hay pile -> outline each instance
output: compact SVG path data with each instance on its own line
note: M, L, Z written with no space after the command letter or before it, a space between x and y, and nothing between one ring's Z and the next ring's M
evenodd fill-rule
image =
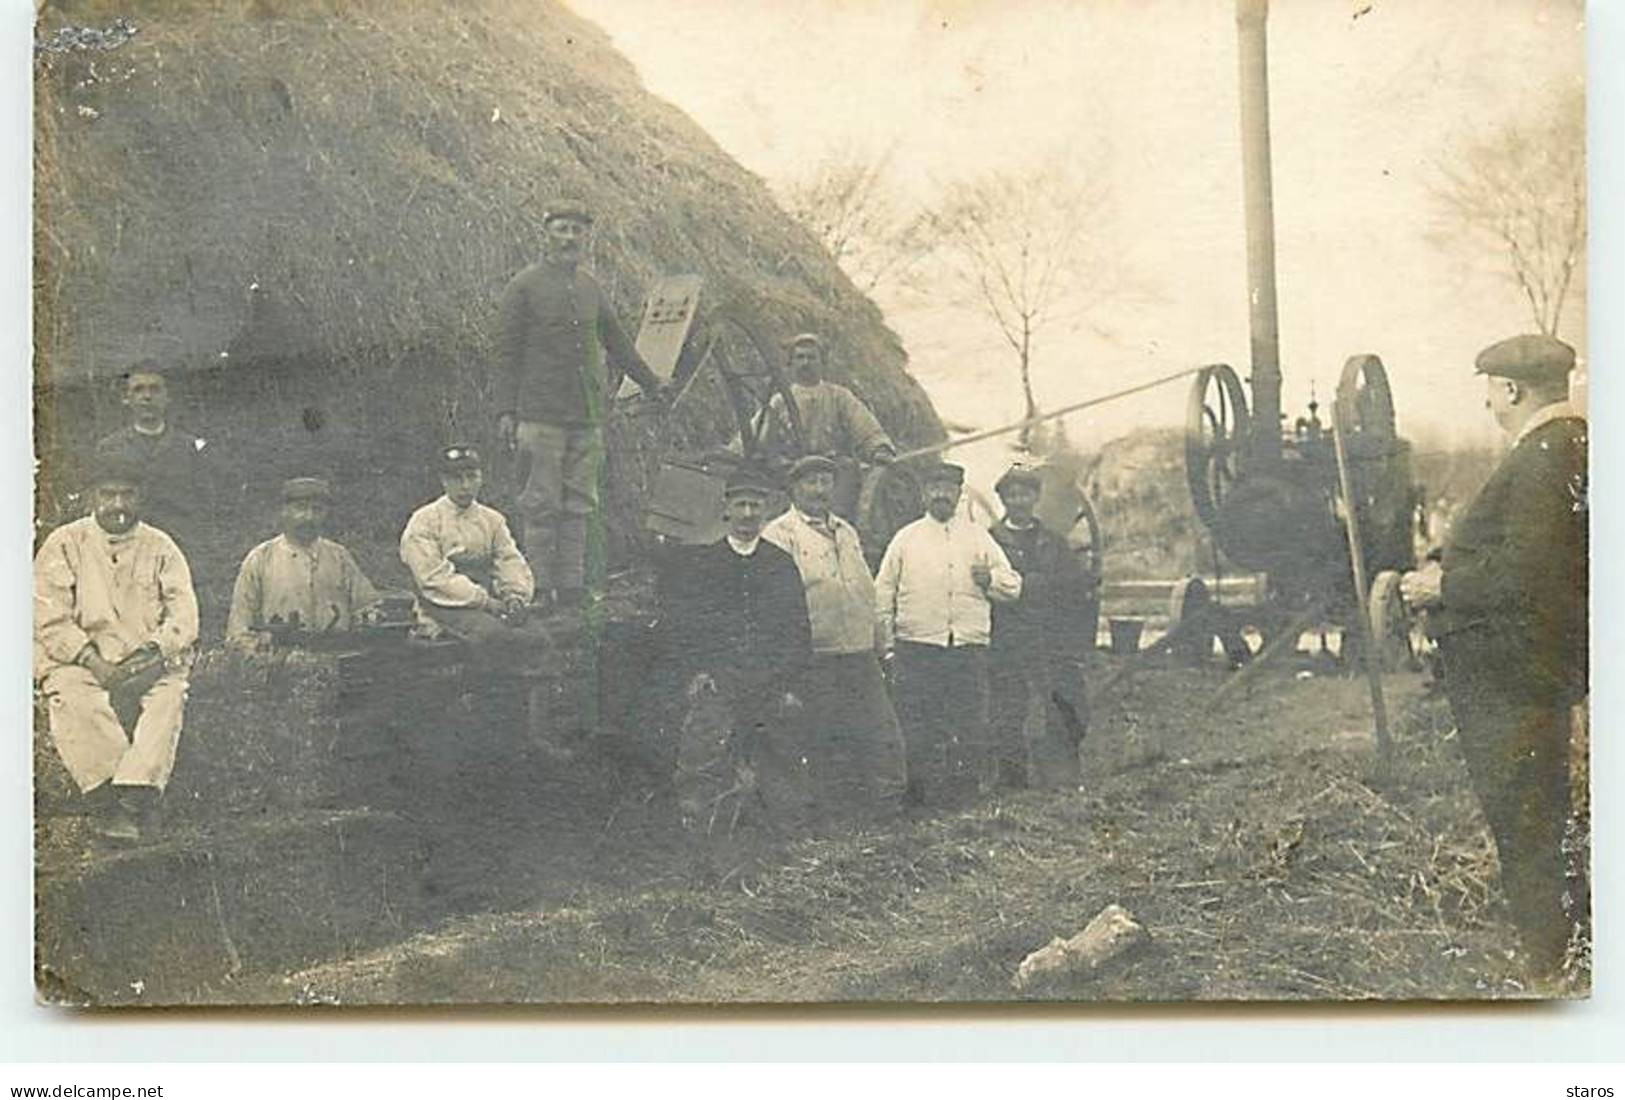
M556 193L584 196L600 214L590 263L630 330L657 275L695 271L706 279L706 302L741 315L770 346L803 327L827 333L835 364L904 443L938 439L942 429L878 311L774 202L764 184L732 161L688 117L649 94L600 30L554 3L238 0L128 3L58 0L41 13L36 46L36 406L47 479L68 473L87 440L118 425L108 386L132 362L153 355L189 376L181 419L228 454L248 500L275 457L319 434L345 440L320 452L341 480L413 469L447 436L489 439L491 340L497 299L508 277L535 256L542 203ZM732 431L720 393L702 388L659 439L708 446ZM630 510L660 448L646 444L616 471L618 509ZM379 531L397 526L407 502L357 494L356 507L390 510ZM313 380L291 395L275 388L295 365ZM350 405L310 408L340 389L361 395ZM241 385L252 374L266 375L270 389Z

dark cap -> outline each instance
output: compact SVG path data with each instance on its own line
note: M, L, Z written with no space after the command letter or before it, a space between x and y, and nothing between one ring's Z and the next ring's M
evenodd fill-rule
M131 485L139 488L145 482L145 471L142 464L125 455L119 454L105 454L97 456L91 464L86 484L90 487L114 483Z
M792 350L798 346L807 345L815 347L822 351L824 346L822 338L818 334L811 332L803 332L795 335L786 343L786 347Z
M441 473L448 473L482 469L482 462L478 451L472 447L462 444L456 444L443 449L440 453L438 462Z
M810 474L819 473L827 473L833 475L838 471L837 463L828 456L821 454L809 454L797 459L789 469L789 477L792 482Z
M999 478L994 487L996 492L1002 497L1009 488L1018 485L1026 485L1038 491L1042 492L1042 476L1039 468L1023 463L1015 463Z
M923 470L921 476L922 483L929 484L944 482L951 482L957 485L963 483L965 471L963 467L952 463L942 462L931 465Z
M325 479L314 477L294 477L283 482L282 489L282 497L284 502L311 500L327 501L331 499L331 486Z
M1576 364L1576 354L1571 346L1553 337L1539 334L1514 336L1487 347L1476 357L1476 373L1525 382L1552 384L1563 383Z
M165 365L155 358L148 357L138 361L125 369L120 376L121 380L125 382L133 375L146 375L159 377L167 382L168 376L168 370Z
M751 494L765 497L774 492L775 487L769 476L761 470L751 465L741 465L729 473L725 481L724 498L742 494Z
M584 201L571 197L558 197L547 204L543 216L543 225L558 219L572 219L588 224L593 223L593 215Z

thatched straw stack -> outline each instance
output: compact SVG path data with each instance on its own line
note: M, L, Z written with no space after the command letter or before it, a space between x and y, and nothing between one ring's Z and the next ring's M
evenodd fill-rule
M906 444L940 438L941 427L877 309L854 289L815 242L776 207L765 184L733 162L685 115L649 94L601 31L551 0L442 2L423 0L153 0L141 4L62 0L42 12L36 54L37 340L40 436L48 477L68 480L86 441L118 425L110 386L132 362L154 355L185 375L182 419L223 453L239 506L263 500L259 488L289 465L333 467L352 521L367 537L388 538L423 489L423 458L451 434L483 441L491 434L488 371L496 301L507 279L535 255L541 203L557 192L585 197L600 214L590 263L632 330L651 282L662 273L697 272L706 279L706 301L744 314L770 345L808 326L829 334L835 365ZM716 388L701 387L660 440L708 446L732 430ZM643 446L617 468L617 524L626 527L659 446Z

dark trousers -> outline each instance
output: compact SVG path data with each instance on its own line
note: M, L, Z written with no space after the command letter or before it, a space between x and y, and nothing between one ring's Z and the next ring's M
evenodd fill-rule
M989 732L989 688L986 646L945 647L899 640L896 645L896 702L906 748L909 799L918 804L940 804L944 799L988 789L992 786L994 761Z
M996 643L990 653L992 724L1000 773L1019 785L1043 789L1075 788L1080 780L1080 749L1088 712L1080 663L1041 653L1002 650Z
M782 692L777 688L699 673L691 676L684 692L685 710L678 732L673 784L684 828L704 834L729 833L742 821L770 831L796 832L806 825L810 810L808 767L793 723L778 707Z
M1525 677L1474 663L1472 654L1441 640L1446 689L1473 785L1496 842L1504 893L1535 972L1553 976L1560 968L1573 928L1588 921L1589 900L1586 867L1563 849L1571 811L1569 760L1572 728L1570 707L1562 692L1531 690Z
M900 809L907 779L903 736L876 657L867 652L816 656L807 676L803 725L806 731L804 740L819 816L859 824L893 816Z

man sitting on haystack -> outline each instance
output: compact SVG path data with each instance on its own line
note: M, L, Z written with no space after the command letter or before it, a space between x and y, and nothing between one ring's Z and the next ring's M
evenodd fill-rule
M586 568L590 546L603 553L599 486L604 457L603 431L609 402L620 374L630 375L646 394L665 400L666 387L645 363L615 317L612 304L592 276L578 267L593 217L582 203L560 200L544 213L543 258L516 274L502 297L499 328L499 432L505 445L517 450L523 483L516 502L522 517L524 550L535 573L539 604L555 597L561 606L580 607L590 596Z
M36 681L46 702L50 736L73 781L87 796L98 791L103 815L100 831L111 840L134 841L156 828L158 799L172 772L179 740L192 651L198 635L198 608L186 559L169 535L139 520L141 471L113 459L101 459L91 484L93 514L58 527L45 540L34 561L35 609L34 664Z

